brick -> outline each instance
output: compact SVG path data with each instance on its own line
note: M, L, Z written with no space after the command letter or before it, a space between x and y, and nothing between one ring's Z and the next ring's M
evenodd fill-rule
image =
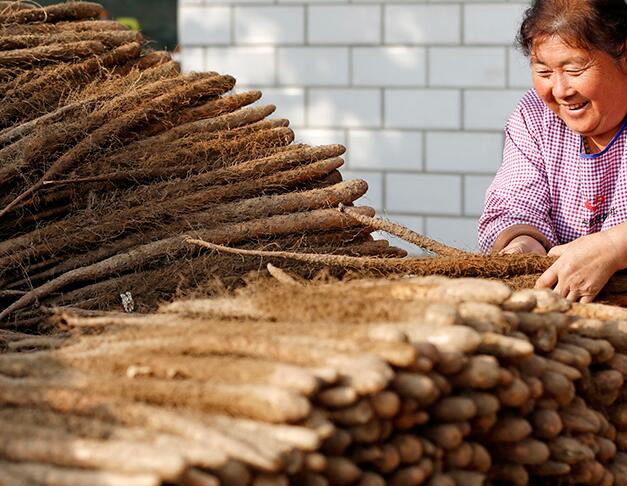
M480 216L483 212L486 190L493 180L493 176L464 176L464 214L472 216Z
M398 214L386 214L385 218L391 221L398 223L419 234L424 234L424 217ZM376 232L372 234L375 239L385 239L389 241L390 245L406 250L410 256L423 256L427 254L415 245L414 245L394 236L384 232Z
M349 84L349 55L348 48L322 47L290 47L288 48L279 48L278 55L278 82L282 85L317 86L344 86Z
M322 145L339 144L346 146L347 144L347 139L346 130L340 129L308 129L304 128L296 131L295 142L298 143L304 143L316 146ZM343 174L345 169L340 169ZM343 158L347 158L345 154Z
M307 5L330 4L338 4L361 3L365 2L357 2L350 0L273 0L275 1L280 4L286 3L289 4L302 4ZM272 0L256 0L259 1L265 1L267 2ZM381 0L373 0L373 2L378 2Z
M427 128L435 128L452 129L459 128L461 124L461 96L459 90L417 89L413 90L407 89L386 89L384 95L384 103L385 107L384 122L386 128L412 128L416 129Z
M426 49L417 47L411 47L395 46L393 47L357 47L352 50L352 60L353 84L357 86L424 86L426 75Z
M343 127L373 128L381 126L381 94L379 90L369 89L324 89L312 88L309 92L307 123L308 127L332 128Z
M497 44L511 46L514 40L521 23L523 12L528 6L524 4L515 4L485 5L481 4L475 5L470 4L464 6L464 44Z
M399 173L387 173L386 178L386 210L393 212L416 213L425 215L430 214L440 214L459 215L461 211L461 180L460 176Z
M429 85L439 87L505 87L506 81L506 48L494 47L431 47L429 51Z
M449 218L427 217L425 223L427 236L443 243L463 250L475 252L478 251L477 232L478 222L477 218Z
M274 84L275 76L275 56L273 47L231 47L229 48L208 48L206 52L206 69L232 75L237 79L239 84L257 85Z
M330 3L336 5L340 4L361 3L368 3L366 2L354 2L350 0L273 0L278 3L283 3L309 5L327 4ZM381 0L372 0L374 1L369 3L378 2ZM262 0L265 1L273 1L271 0ZM263 1L259 0L257 1Z
M415 131L371 130L350 130L348 136L348 164L351 169L368 169L391 170L422 171L422 132Z
M223 5L224 4L267 4L272 2L269 0L204 0L205 4L219 4ZM294 3L293 1L289 3Z
M460 42L461 9L459 5L385 5L384 40L386 44L456 44Z
M279 88L261 87L262 97L257 103L258 105L273 104L278 108L271 116L274 118L287 118L290 122L290 127L301 127L305 125L305 90L302 88Z
M178 13L178 40L181 45L192 45L227 44L230 42L231 30L231 9L226 6L181 6Z
M308 12L308 42L315 44L378 44L381 40L381 10L379 6L339 5L316 6L311 5Z
M205 65L205 49L202 47L182 47L179 57L182 72L194 71L201 72L206 70Z
M518 88L531 88L532 84L531 77L531 71L528 59L524 55L524 54L517 49L510 49L508 55L508 69L509 87Z
M300 6L238 6L234 9L235 31L235 43L240 44L302 44L304 40L304 7Z
M455 4L456 3L464 4L469 3L504 3L508 1L509 0L456 0ZM451 0L428 0L430 4L431 3L451 3ZM526 0L515 0L518 1L528 1Z
M464 127L467 129L503 129L506 121L513 111L516 105L524 93L524 90L467 90L464 94Z
M372 207L377 211L381 211L383 208L383 175L381 172L365 171L341 170L344 180L355 179L360 179L365 180L368 184L368 190L365 195L355 201L354 205L363 205Z
M498 133L446 132L426 132L426 170L435 172L488 173L494 173L498 168L502 160L503 137L502 131Z

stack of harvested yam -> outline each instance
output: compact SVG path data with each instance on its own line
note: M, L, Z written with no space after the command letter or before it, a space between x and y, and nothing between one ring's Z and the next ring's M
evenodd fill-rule
M234 78L216 73L181 73L168 54L147 50L140 35L114 22L99 19L103 8L90 2L71 2L40 8L25 2L0 1L0 384L0 485L215 485L358 484L362 485L627 484L627 397L622 389L627 370L627 310L599 304L572 304L548 290L509 290L527 287L554 260L529 256L480 256L444 246L392 223L375 219L372 209L350 207L368 189L363 181L341 181L342 147L296 145L287 120L267 118L275 107L253 105L262 95L256 91L233 94ZM401 258L405 253L369 236L373 230L386 230L434 254L419 258ZM615 276L604 292L624 300L625 277ZM201 297L171 300L181 293L196 293Z
M627 485L627 406L622 389L627 370L627 310L600 304L572 304L548 290L511 291L504 283L486 280L427 277L308 282L271 265L272 280L260 278L234 294L211 298L174 301L153 314L98 313L91 311L63 311L56 316L57 335L37 338L4 330L5 353L0 356L0 484L133 484L378 485L584 484Z
M290 268L310 277L327 265L339 274L350 268L368 275L431 274L509 279L523 287L552 260L526 257L481 257L438 245L403 228L373 219L373 209L349 207L368 190L364 180L343 181L339 170L345 148L339 145L315 147L295 143L286 119L267 119L276 107L252 105L262 96L258 91L233 93L235 78L215 73L181 73L168 53L147 49L140 35L113 21L99 20L103 7L90 2L69 2L42 8L25 1L0 1L0 322L40 331L41 309L67 305L89 309L156 310L158 303L190 289L214 289L216 280L229 287L243 283L243 275L260 269L256 251L265 250L313 254L301 260L291 259ZM386 229L440 256L436 258L403 259L405 252L371 236L373 230ZM185 241L190 237L240 250L235 256L225 251L205 253Z
M184 234L244 248L265 248L359 255L405 255L385 241L374 242L365 226L335 209L339 203L350 204L367 192L364 180L343 181L337 169L343 164L344 147L336 145L316 147L292 143L294 135L286 119L267 119L276 108L271 105L252 106L262 95L257 91L233 93L235 78L215 73L182 73L168 53L148 50L140 34L112 21L98 19L103 7L90 2L68 2L39 9L26 2L0 2L0 300L1 318L25 326L38 322L39 315L32 305L76 305L91 309L121 307L120 294L130 293L136 310L154 310L159 301L218 277L230 285L259 265L255 259L213 255L201 255L183 241ZM373 216L371 208L359 208L360 214Z

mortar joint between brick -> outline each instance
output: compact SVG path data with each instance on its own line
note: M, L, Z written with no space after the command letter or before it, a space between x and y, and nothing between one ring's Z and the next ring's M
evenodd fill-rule
M427 46L426 48L425 59L425 75L424 73L425 78L424 81L425 87L430 87L431 85L430 67L431 63L430 64L431 50L431 46Z
M384 3L380 3L380 44L383 46L385 43L385 10Z
M460 45L464 45L465 43L465 38L464 40L465 32L465 27L464 29L465 21L465 5L459 5L460 13Z
M387 128L386 117L386 89L382 89L381 97L380 101L381 105L381 123L382 129L386 129Z
M461 179L460 195L461 215L465 215L466 211L465 196L466 174L460 173Z
M459 131L463 131L466 129L465 116L465 108L466 94L466 90L462 88L460 91L460 122L459 127L460 127Z
M511 59L511 49L506 48L505 51L505 61L506 65L505 76L506 87L509 88L511 87L511 75L510 71Z
M304 113L303 114L305 127L309 128L309 114L310 92L310 88L305 86L304 91L304 105L303 109Z
M348 86L353 88L354 84L354 46L349 46L348 49Z
M235 5L231 5L229 8L230 33L229 37L230 43L230 45L234 45L236 44L235 33L236 26L235 15Z
M308 26L309 22L309 6L307 3L304 7L303 22L304 22L303 29L304 40L303 41L303 45L306 46L310 45L309 42L309 30Z
M387 175L386 171L382 171L381 194L382 201L381 202L382 207L382 211L386 212L387 210Z
M427 164L427 143L426 130L422 130L421 133L421 161L420 168L422 172L426 172Z
M279 68L280 70L279 61L279 47L275 47L273 51L274 63L274 84L273 82L274 87L278 87L279 85Z

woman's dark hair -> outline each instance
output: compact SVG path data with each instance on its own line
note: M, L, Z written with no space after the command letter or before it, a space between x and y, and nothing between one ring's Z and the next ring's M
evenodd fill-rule
M517 38L517 43L527 57L531 53L534 40L543 37L558 36L567 44L573 47L604 51L618 61L625 55L625 44L627 40L627 0L534 0L530 8L526 10Z

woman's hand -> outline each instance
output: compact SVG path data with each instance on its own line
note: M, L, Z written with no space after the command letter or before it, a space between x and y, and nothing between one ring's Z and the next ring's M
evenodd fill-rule
M503 249L499 251L499 254L522 254L526 253L535 254L541 256L546 256L546 251L542 244L532 237L527 235L519 235L510 241Z
M620 225L609 230L581 237L569 243L551 248L547 256L559 257L542 275L536 282L535 288L552 288L561 295L571 301L592 302L615 272L625 267L627 263L625 249L627 234L627 227Z

